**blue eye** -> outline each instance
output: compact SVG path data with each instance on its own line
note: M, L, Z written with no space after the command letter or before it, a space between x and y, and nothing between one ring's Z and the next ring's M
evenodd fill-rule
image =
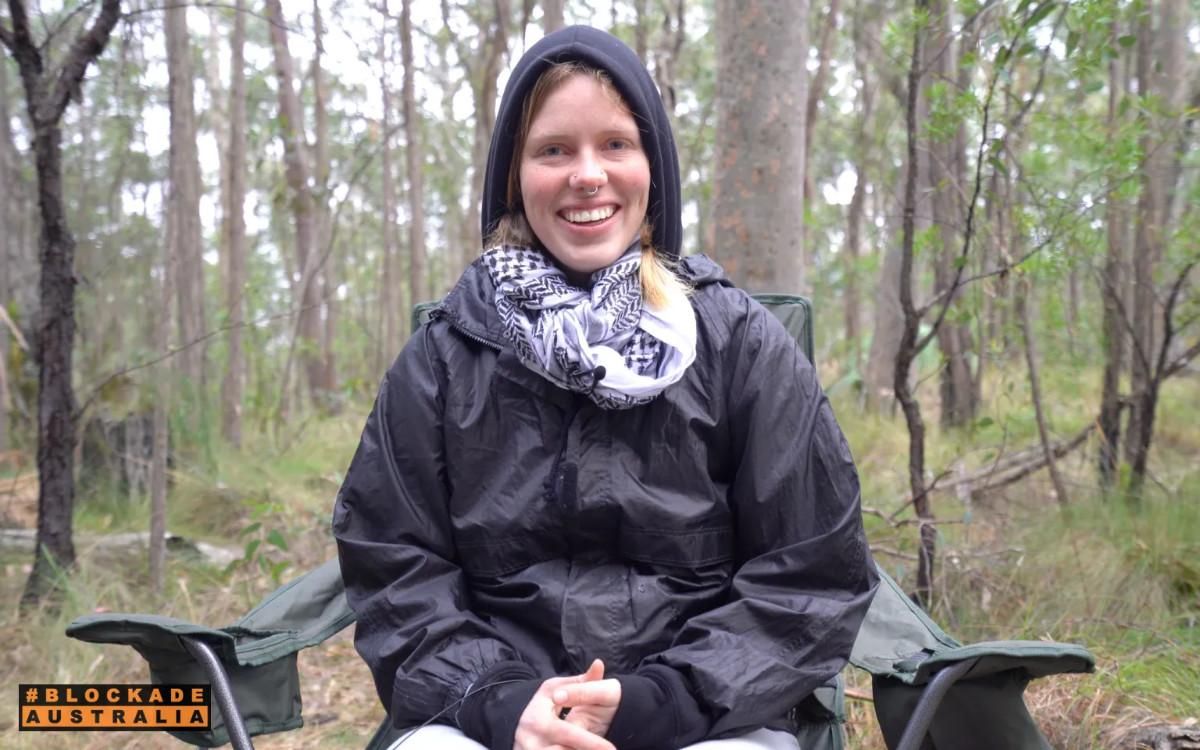
M559 146L547 146L541 152L543 156L547 156L552 157L559 156L563 154L563 149Z

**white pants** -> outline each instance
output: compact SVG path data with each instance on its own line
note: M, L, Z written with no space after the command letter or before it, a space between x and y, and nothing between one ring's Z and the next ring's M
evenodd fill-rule
M483 746L466 737L457 729L443 725L430 725L402 737L390 746L387 750L487 750ZM716 740L705 741L689 746L682 750L799 750L799 746L794 736L780 730L760 729L739 737Z

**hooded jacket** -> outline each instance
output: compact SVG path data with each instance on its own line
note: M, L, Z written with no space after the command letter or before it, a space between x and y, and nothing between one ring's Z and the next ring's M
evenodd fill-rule
M621 682L622 700L607 736L621 750L659 750L774 724L844 666L876 583L860 519L858 480L849 451L809 362L771 314L729 283L712 260L690 256L678 268L693 290L698 356L683 378L645 406L604 411L583 395L560 389L523 365L507 342L494 305L495 289L481 262L474 263L404 349L385 377L335 506L334 525L348 601L358 616L355 640L394 724L407 727L436 717L492 748L510 748L519 714L544 678L583 672L595 657ZM504 98L489 161L483 226L495 222L511 158L512 112L548 60L582 59L607 69L641 124L652 173L651 209L669 218L654 233L668 255L679 252L678 175L670 133L657 93L633 103L633 92L654 86L632 52L603 32L575 27L545 37L518 63Z

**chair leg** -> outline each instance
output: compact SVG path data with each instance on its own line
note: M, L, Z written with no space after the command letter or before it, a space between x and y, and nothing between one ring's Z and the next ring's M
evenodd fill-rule
M253 750L253 745L234 698L229 680L219 659L211 648L201 640L181 635L181 641L190 654L202 665L209 677L217 705L224 719L230 742L234 750Z
M923 742L938 708L950 687L975 666L977 659L970 659L945 668L938 672L928 684L904 732L896 750L918 750Z

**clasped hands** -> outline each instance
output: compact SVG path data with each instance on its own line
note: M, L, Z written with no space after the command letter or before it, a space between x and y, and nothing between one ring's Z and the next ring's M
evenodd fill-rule
M543 682L520 716L514 737L514 750L616 750L614 745L604 738L620 703L621 687L617 679L604 679L604 663L597 658L583 675L551 678Z

